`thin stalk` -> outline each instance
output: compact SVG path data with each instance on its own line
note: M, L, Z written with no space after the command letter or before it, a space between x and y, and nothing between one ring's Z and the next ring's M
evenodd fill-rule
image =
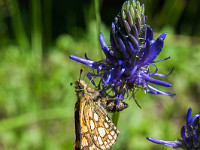
M100 50L101 48L99 40L99 35L101 28L100 30L101 26L100 27L101 23L100 13L99 6L99 0L94 0L95 9L96 23L97 34L98 48L100 51L99 52L101 60L103 57L102 51Z
M42 82L37 83L39 82L36 81L44 81L42 66L42 51L43 47L42 34L42 16L41 3L44 1L38 0L31 0L31 4L30 2L31 8L31 26L32 24L31 31L31 40L32 58L32 66L34 69L34 78L35 82L37 85L37 91L41 91L42 93L44 86L43 88ZM47 123L43 118L45 118L47 114L41 113L42 114L38 114L37 119L42 118L42 122L41 120L40 124L42 128L42 135L45 135L47 127ZM40 111L41 110L43 109L43 102L40 94L35 94ZM47 141L45 136L43 136L42 139L43 146L42 149L45 150L47 149ZM35 91L36 92L35 90L33 93L33 95Z
M116 113L115 112L112 116L112 122L115 124L116 128L118 123L120 112ZM112 150L112 147L109 149Z
M120 112L116 113L115 112L112 116L112 120L115 125L116 126L117 126L119 118Z
M95 8L96 24L97 31L99 34L100 30L100 25L101 21L99 7L99 0L94 0Z
M41 62L42 56L42 37L41 20L42 20L41 17L41 1L39 0L32 0L31 2L32 12L31 10L32 16L32 24L31 37L31 41L32 55L34 60L38 65L39 68Z
M19 7L18 1L16 0L11 0L13 1L9 1L8 5L8 9L9 13L10 13L12 26L16 40L19 45L21 49L22 54L25 55L25 51L26 52L30 49L30 45L27 35L25 31L24 24L22 20L21 13Z
M43 1L44 5L43 3L43 8L44 24L45 30L44 35L45 39L44 44L45 42L45 48L51 46L52 42L52 1L50 0L45 0Z

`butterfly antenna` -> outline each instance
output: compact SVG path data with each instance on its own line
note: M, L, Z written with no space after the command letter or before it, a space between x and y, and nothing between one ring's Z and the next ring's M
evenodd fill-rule
M91 77L90 81L88 82L87 87L88 87L91 82L93 82L94 77Z
M81 77L83 70L84 72L84 68L81 68L80 71L79 84L80 82Z

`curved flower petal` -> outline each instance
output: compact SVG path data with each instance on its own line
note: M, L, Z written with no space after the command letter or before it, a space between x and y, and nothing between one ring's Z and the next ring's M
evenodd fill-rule
M170 56L168 57L160 60L154 61L152 62L155 63L159 62L164 61L171 58Z
M109 48L104 38L102 33L100 33L99 36L99 38L102 48L103 51L106 56L106 58L110 61L114 61L114 59L112 57L112 53Z
M167 34L168 33L163 33L158 37L164 40Z
M153 38L153 30L148 24L147 27L147 38L146 36L147 40L152 40Z
M127 58L125 59L129 58L129 56L126 50L126 46L125 45L120 37L116 38L118 39L118 42L120 49L123 54L124 58Z
M157 144L161 144L174 147L174 148L178 148L179 147L177 143L179 141L172 141L158 140L150 137L146 137L146 139Z
M175 93L170 93L161 91L155 88L150 85L148 85L149 90L148 88L147 91L148 92L154 94L159 94L168 96L172 97L176 95Z
M189 129L190 122L191 116L192 108L190 107L187 114L187 121L186 119L187 123L186 121L187 125L187 129Z
M138 41L133 35L129 34L128 37L129 35L130 40L133 44L134 46L135 51L136 49L136 53L139 49L139 45Z
M195 130L193 132L193 145L196 146L198 142L197 138L197 134Z
M69 58L81 63L88 65L90 67L92 67L94 62L94 61L82 58L83 57L73 56L75 55L70 55Z
M191 118L190 123L192 125L194 125L195 120L198 118L199 118L200 114L197 114L195 115Z
M114 70L116 69L112 68L111 68L107 75L107 77L103 84L104 85L105 84L106 85L112 81L112 80L115 76L114 75Z
M151 74L150 72L150 75L153 75L161 77L167 77L168 76L173 72L174 68L175 67L173 67L169 74L165 75L166 74L156 73L158 72Z
M169 83L161 80L155 79L151 77L146 74L142 74L142 78L149 82L154 83L158 85L160 85L168 87L172 87L173 86Z
M161 51L163 47L164 42L163 39L159 37L153 45L151 46L149 54L146 59L146 61L150 63L153 62L154 59L158 56Z
M186 136L186 125L184 125L183 127L182 125L181 132L181 136L183 140L187 143L189 142Z

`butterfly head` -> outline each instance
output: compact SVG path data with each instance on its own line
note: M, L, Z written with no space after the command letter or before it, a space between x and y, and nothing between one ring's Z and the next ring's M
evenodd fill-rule
M75 85L74 85L76 93L77 93L79 97L88 96L91 98L89 99L97 99L95 98L99 96L99 91L98 91L93 88L88 87L88 83L87 85L86 82L82 80L77 80L76 82L75 80Z
M76 82L75 80L75 85L74 86L76 90L76 92L84 92L84 90L85 90L87 85L86 85L85 81L81 80L77 80Z

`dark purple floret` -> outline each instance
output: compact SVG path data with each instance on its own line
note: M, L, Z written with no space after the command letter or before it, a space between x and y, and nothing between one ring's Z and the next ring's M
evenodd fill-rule
M101 90L103 94L109 95L111 97L116 97L117 102L123 99L128 98L128 93L129 91L133 94L136 88L143 88L146 92L154 94L159 94L166 95L171 97L176 95L173 93L163 92L152 86L154 84L169 87L173 86L169 83L155 78L153 78L157 76L161 77L165 77L169 76L159 73L158 74L158 69L155 64L155 63L169 59L170 57L160 60L155 61L155 60L162 50L166 33L161 34L157 39L153 39L153 31L151 27L145 23L147 18L144 14L144 5L140 5L139 1L129 0L124 3L120 14L118 14L111 26L110 39L110 43L111 47L108 46L104 38L102 33L99 34L99 39L104 53L106 58L100 61L96 61L90 60L85 54L85 60L84 58L71 55L69 57L74 60L82 63L87 65L93 69L93 72L89 72L87 76L90 80L94 77L100 77L100 82L96 86ZM156 68L154 72L150 72L150 67Z
M194 115L191 119L191 116L192 108L189 108L188 111L187 116L186 125L182 126L181 131L181 138L183 139L178 139L174 141L169 141L153 139L154 138L147 137L147 141L148 140L157 144L161 144L169 146L172 146L174 148L181 148L185 150L200 150L200 125L199 118L200 114L198 114Z

